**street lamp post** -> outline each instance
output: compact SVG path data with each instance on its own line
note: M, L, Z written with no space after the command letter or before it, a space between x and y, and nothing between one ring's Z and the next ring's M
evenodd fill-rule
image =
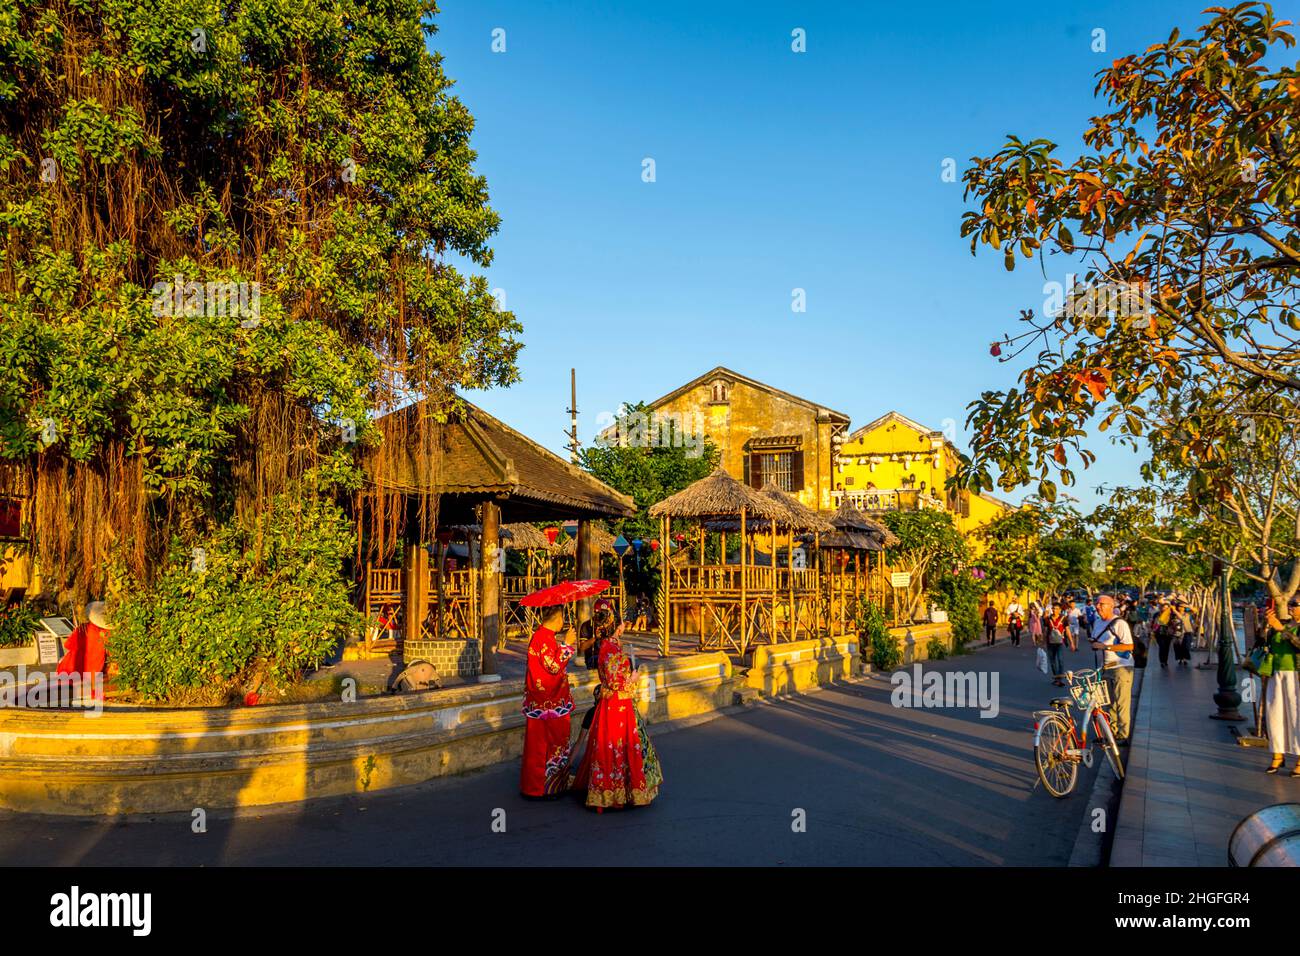
M1213 719L1235 721L1246 720L1237 710L1241 702L1235 659L1235 639L1232 615L1230 580L1231 569L1224 563L1216 560L1215 565L1220 574L1221 614L1218 643L1218 663L1217 676L1219 688L1212 698L1219 709L1217 713L1209 715Z

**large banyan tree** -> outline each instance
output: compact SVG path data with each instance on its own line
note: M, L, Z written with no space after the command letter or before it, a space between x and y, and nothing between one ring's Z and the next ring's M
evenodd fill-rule
M486 268L498 217L488 206L485 181L472 170L472 116L452 94L438 56L425 48L437 7L430 0L14 0L0 6L0 214L5 232L0 266L0 470L7 488L20 488L35 497L31 519L45 589L68 600L102 592L112 562L133 579L147 582L172 548L204 540L237 521L255 528L275 500L372 494L380 497L363 511L392 523L404 518L382 504L382 489L364 488L355 461L356 449L376 444L374 413L419 394L448 402L456 389L508 384L515 378L518 323L499 308L482 276L466 276L448 258Z

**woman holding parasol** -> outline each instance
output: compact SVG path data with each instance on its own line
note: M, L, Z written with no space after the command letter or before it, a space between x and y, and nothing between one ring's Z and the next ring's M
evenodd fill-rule
M542 623L532 635L527 652L523 713L526 719L520 783L521 795L531 798L553 798L568 790L569 776L571 715L574 705L566 668L574 653L575 635L572 628L565 628L563 605L599 593L610 585L606 580L566 582L531 594L522 599L521 605L547 608Z

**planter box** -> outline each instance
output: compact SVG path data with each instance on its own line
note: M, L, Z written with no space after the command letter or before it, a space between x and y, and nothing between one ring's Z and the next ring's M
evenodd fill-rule
M23 647L14 647L0 648L0 667L12 667L22 665L32 666L38 663L39 655L37 646L33 643Z

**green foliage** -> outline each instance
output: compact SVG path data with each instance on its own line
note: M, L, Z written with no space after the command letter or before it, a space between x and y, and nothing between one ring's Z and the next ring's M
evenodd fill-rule
M858 605L854 610L854 620L859 636L862 658L869 660L873 667L879 670L892 670L900 664L902 659L901 640L890 633L883 609L864 597L860 597Z
M718 463L718 447L706 439L694 446L682 440L671 424L667 434L654 433L655 442L650 444L650 432L644 432L644 440L621 443L616 440L601 441L580 451L579 462L584 469L617 490L632 497L637 508L637 515L624 521L620 529L628 540L638 537L646 539L659 534L658 520L648 517L649 507L711 473ZM623 406L626 418L651 415L645 403Z
M147 699L222 702L243 691L284 685L298 678L303 669L318 665L359 623L342 582L343 563L352 553L354 541L352 526L337 506L310 495L283 495L256 517L224 526L195 552L176 543L165 571L148 587L126 579L117 590L125 595L113 613L115 626L109 641L109 653L119 667L120 679Z
M0 608L0 648L12 648L29 646L33 641L33 633L39 625L41 615L36 608L28 604L21 603L5 608Z
M951 512L933 509L887 512L882 519L899 539L899 543L887 550L887 559L891 568L910 571L911 577L903 617L912 619L922 616L927 593L933 595L943 579L966 565L970 555L968 543L957 529Z
M1064 291L1046 316L1022 309L1019 330L995 345L1003 362L1026 356L1015 388L985 392L969 406L973 451L954 480L969 487L1009 489L1034 483L1048 503L1096 458L1087 445L1095 428L1135 451L1150 450L1142 471L1148 482L1179 471L1181 509L1218 511L1226 498L1237 531L1293 525L1282 515L1273 523L1250 504L1271 499L1268 487L1239 494L1240 470L1255 436L1276 428L1285 434L1300 423L1300 302L1297 298L1300 228L1293 212L1300 201L1300 117L1295 108L1300 82L1286 55L1295 40L1269 4L1250 2L1209 8L1201 29L1185 38L1177 29L1100 70L1095 92L1102 101L1085 124L1081 154L1062 157L1049 139L1011 136L997 152L976 158L964 178L971 205L960 227L974 251L987 246L1011 269L1019 257L1057 264L1062 288L1068 271L1080 275L1080 289ZM1275 567L1257 547L1254 562L1268 579ZM1300 585L1298 578L1269 588ZM1262 461L1278 460L1261 448Z
M617 490L633 498L638 514L619 523L616 530L630 542L639 538L647 543L660 535L659 521L648 514L649 507L711 473L717 465L720 452L712 442L701 436L681 436L671 422L666 433L648 430L635 433L624 443L610 437L580 451L579 464L596 477ZM648 546L641 553L639 567L631 551L625 561L629 593L654 594L658 587L658 558L651 558ZM643 402L623 407L624 421L642 416L649 420L651 412Z
M931 637L927 643L927 659L933 661L945 659L949 654L948 649L944 641L937 637Z
M983 582L977 580L967 571L963 571L944 574L937 582L932 593L936 605L947 612L954 639L954 644L959 652L967 643L980 635L979 601L985 590Z
M0 456L54 472L101 473L122 455L101 510L86 508L86 517L122 526L77 528L84 539L134 539L133 573L141 574L177 534L190 546L230 521L239 495L258 505L307 467L330 467L344 487L356 486L351 449L339 449L340 423L354 423L360 448L378 440L371 415L401 399L514 382L519 324L491 295L485 277L461 271L490 265L488 241L500 226L469 144L473 121L426 42L434 34L432 0L339 0L326 4L286 4L278 0L217 4L188 0L15 0L0 13L0 222L7 236L0 258ZM67 512L53 507L39 517L38 540L54 540ZM54 564L80 561L75 554L42 561L46 578L75 576ZM251 474L276 486L247 490Z

